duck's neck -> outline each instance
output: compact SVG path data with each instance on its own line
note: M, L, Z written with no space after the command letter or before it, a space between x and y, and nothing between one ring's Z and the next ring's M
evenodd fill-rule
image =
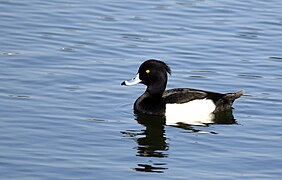
M153 97L157 98L161 98L166 88L166 83L162 83L156 84L155 82L155 84L147 86L146 92Z
M155 75L157 76L152 76L150 82L145 84L148 86L147 87L146 92L153 97L157 98L161 98L166 88L167 82L167 73L165 72L166 73L162 73Z

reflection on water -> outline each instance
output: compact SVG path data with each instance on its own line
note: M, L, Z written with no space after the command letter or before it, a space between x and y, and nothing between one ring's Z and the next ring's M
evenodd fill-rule
M131 138L137 143L137 147L134 149L137 149L136 156L142 157L161 158L167 158L169 155L168 151L169 149L169 144L167 141L165 130L166 120L164 116L153 116L141 114L136 114L135 118L139 124L143 125L146 129L138 130L127 130L122 133L127 137ZM137 171L162 173L164 170L168 169L166 163L157 163L150 160L148 164L140 163L137 164L138 168L132 168ZM213 124L236 124L233 114L231 109L227 111L221 112L214 114ZM206 127L211 124L207 124L200 126L194 126L187 124L179 123L173 127L181 128L190 133L204 133L217 134L216 132L199 129L201 127Z
M134 168L134 170L142 172L151 172L158 173L162 173L165 171L163 170L169 169L165 167L161 167L166 165L166 163L153 163L153 165L145 164L138 164L139 167L138 168Z
M163 157L167 157L168 144L166 143L165 128L165 118L163 117L154 116L140 115L136 115L136 119L138 123L143 125L146 127L143 131L143 136L138 138L137 140L138 146L137 151L138 149L137 156L152 157L158 157L162 158Z
M167 142L165 131L165 117L154 116L140 115L136 115L137 122L146 128L142 130L128 130L122 133L128 137L132 138L137 144L136 150L137 148L136 156L142 157L159 158L164 158L168 157L168 153L169 145ZM160 173L164 172L167 168L165 163L157 163L150 160L147 164L142 163L138 163L136 168L133 168L134 170L144 172L151 172Z

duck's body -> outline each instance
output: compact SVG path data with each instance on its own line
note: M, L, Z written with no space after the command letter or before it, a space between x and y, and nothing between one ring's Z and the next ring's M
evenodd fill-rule
M224 94L188 88L180 88L165 90L167 82L167 74L170 74L170 69L164 62L157 60L147 60L141 65L135 78L128 81L124 81L121 85L133 85L139 83L144 83L147 87L146 91L135 101L134 105L134 109L135 113L141 113L151 115L166 116L167 122L171 122L175 123L180 122L189 122L192 120L197 122L202 121L207 121L208 124L213 117L213 113L227 110L232 108L232 105L235 99L236 99L243 95L242 91L231 93Z
M239 91L234 93L230 93L224 94L194 89L188 88L177 88L164 91L161 97L156 97L152 96L146 91L136 100L134 104L134 108L135 112L147 114L152 115L165 115L166 106L169 104L180 104L191 103L196 100L198 101L201 100L206 101L210 100L215 106L212 112L215 113L221 111L227 110L232 108L232 104L234 100L242 96L243 92Z

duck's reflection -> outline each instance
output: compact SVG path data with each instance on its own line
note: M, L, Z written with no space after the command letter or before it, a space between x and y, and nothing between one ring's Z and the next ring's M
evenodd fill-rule
M164 117L156 116L151 116L139 114L136 114L136 120L137 120L139 124L141 124L145 126L145 130L143 130L143 136L137 139L138 146L137 150L137 156L152 157L158 157L162 158L163 157L167 157L167 155L168 145L166 141L165 128L165 119Z
M139 124L144 125L145 129L137 131L126 131L122 133L132 138L137 142L137 151L136 156L146 157L161 158L165 158L169 155L168 151L169 147L166 136L165 129L166 122L165 117L144 115L145 114L136 114L135 118ZM154 162L150 159L149 164L139 163L137 168L132 168L137 171L163 173L167 168L167 164L162 162L160 163L156 163L154 158ZM227 111L221 112L214 115L214 120L213 118L212 124L237 124L233 116L232 109ZM190 133L198 133L205 132L205 133L218 134L215 132L211 132L204 130L200 130L204 128L201 126L192 126L188 124L178 123L175 127L181 128ZM210 124L205 124L204 126L208 126Z
M142 172L148 172L161 173L165 172L163 171L169 168L164 167L166 166L166 163L154 163L153 165L145 164L138 164L139 167L135 168L134 169L134 170Z
M139 166L132 169L139 171L146 172L163 173L167 168L167 164L162 162L161 163L161 159L168 157L168 151L169 145L167 142L165 131L165 118L157 116L151 116L139 114L136 114L135 118L139 124L143 125L145 129L139 130L127 130L121 133L138 143L136 148L137 150L136 156L142 157L146 157L147 163L138 163L137 166Z

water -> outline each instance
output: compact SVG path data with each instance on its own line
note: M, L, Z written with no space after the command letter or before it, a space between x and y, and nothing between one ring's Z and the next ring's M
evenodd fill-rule
M282 102L281 81L282 55L281 50L282 38L282 4L280 0L264 1L205 1L201 0L183 1L122 1L70 1L62 0L40 1L0 0L0 7L0 103L0 175L1 179L145 179L280 179L282 175L282 118L281 106ZM127 87L119 86L122 81L132 77L144 59L155 58L163 60L171 66L172 71L167 88L180 87L189 87L221 92L228 92L244 89L246 95L234 103L233 114L237 121L206 126L179 127L165 126L160 122L147 122L133 114L132 105L135 100L144 90L144 86Z

